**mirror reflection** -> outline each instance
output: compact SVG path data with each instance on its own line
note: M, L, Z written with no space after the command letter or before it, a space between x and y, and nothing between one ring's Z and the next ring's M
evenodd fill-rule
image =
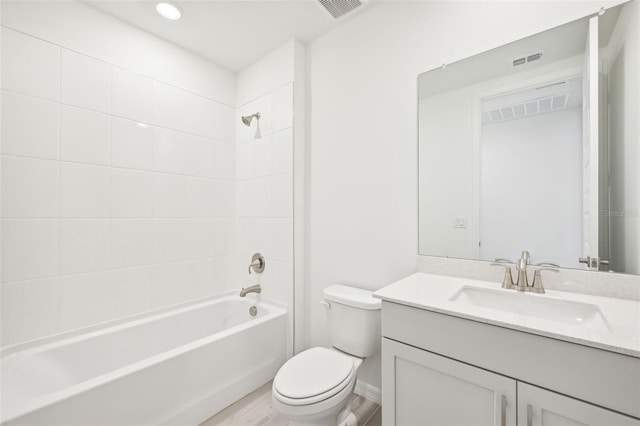
M640 274L640 192L638 130L640 88L638 84L640 53L640 17L638 0L634 0L590 17L584 18L420 75L418 79L419 103L419 254L485 260L516 258L522 249L530 251L532 263L552 262L564 267Z

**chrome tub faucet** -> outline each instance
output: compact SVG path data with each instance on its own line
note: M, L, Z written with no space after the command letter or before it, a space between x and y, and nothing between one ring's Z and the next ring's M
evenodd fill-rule
M246 288L242 288L239 295L241 297L245 297L247 294L252 293L261 293L261 288L259 284L258 285L254 285Z

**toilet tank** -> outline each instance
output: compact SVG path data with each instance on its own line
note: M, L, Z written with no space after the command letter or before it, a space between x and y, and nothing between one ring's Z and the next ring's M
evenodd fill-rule
M328 322L331 345L342 351L358 357L368 357L379 351L381 335L381 300L373 298L371 291L344 285L331 285L324 290L324 297L329 306L327 310Z

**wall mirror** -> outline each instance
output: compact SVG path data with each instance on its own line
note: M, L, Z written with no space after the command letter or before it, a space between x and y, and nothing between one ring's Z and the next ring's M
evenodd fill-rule
M532 263L552 262L566 268L601 270L633 274L640 274L640 151L639 147L640 57L640 0L633 0L610 9L422 74L418 76L419 120L419 254L489 261L498 258L517 258L522 250L530 251Z

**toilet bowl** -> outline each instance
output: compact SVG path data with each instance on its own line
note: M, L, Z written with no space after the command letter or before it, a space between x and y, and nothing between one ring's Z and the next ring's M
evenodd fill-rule
M350 400L356 382L357 372L363 360L341 352L335 349L329 349L321 347L316 347L300 353L294 357L281 368L273 382L272 391L272 407L284 417L291 420L292 424L317 425L328 425L335 426L341 410L345 408Z
M277 373L272 386L272 407L293 426L304 425L317 425L330 426L354 424L349 405L357 379L357 373L366 356L370 356L379 350L380 328L380 301L373 298L370 291L335 284L325 290L325 304L328 308L329 326L333 348L315 347L301 352L285 363Z

